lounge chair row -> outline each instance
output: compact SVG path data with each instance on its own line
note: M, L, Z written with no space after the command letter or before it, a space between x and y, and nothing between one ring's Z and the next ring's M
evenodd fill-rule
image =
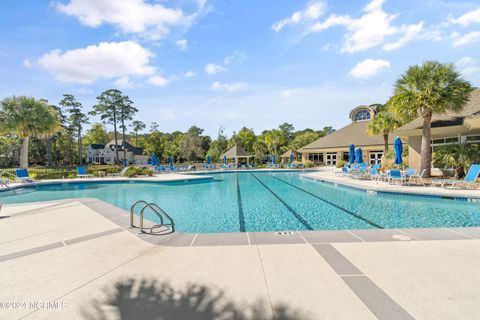
M369 179L379 181L383 181L387 182L391 184L398 184L402 185L407 183L411 184L415 181L419 181L424 187L425 185L424 177L425 171L423 171L419 176L415 168L408 168L404 171L397 169L392 169L386 172L380 172L380 164L369 166L365 163L359 163L361 164L356 164L351 167L342 167L341 175L353 178L362 179Z
M351 167L342 167L341 175L353 178L370 179L380 181L385 181L389 183L402 185L405 184L410 184L414 181L418 181L425 187L425 183L424 179L426 170L422 170L421 174L417 174L417 170L414 168L408 168L404 170L392 169L387 172L379 172L380 164L376 164L372 166L368 166L364 163L356 164ZM480 175L480 164L473 164L469 169L464 179L463 180L445 179L432 179L432 184L434 187L453 188L460 185L466 188L472 188L476 187L476 181Z

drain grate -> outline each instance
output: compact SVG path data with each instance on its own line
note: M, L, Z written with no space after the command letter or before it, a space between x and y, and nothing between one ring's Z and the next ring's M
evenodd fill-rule
M292 236L296 233L289 231L279 231L274 233L277 235L282 236Z

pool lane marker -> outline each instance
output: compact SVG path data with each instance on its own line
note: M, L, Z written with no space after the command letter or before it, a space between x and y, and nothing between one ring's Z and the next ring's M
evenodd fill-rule
M315 194L297 186L281 179L270 174L266 174L269 176L288 185L306 193L334 207L343 211L348 214L353 216L375 227L380 229L384 229L385 228L368 219L363 217L360 215L354 212L337 205Z
M245 224L245 218L243 210L242 200L240 190L240 186L239 181L238 174L236 174L236 183L237 199L239 215L239 220L240 232L244 232L246 231Z
M314 228L304 219L291 207L279 196L265 184L254 174L250 173L253 177L273 195L294 215L296 219L300 222L309 230L314 230Z

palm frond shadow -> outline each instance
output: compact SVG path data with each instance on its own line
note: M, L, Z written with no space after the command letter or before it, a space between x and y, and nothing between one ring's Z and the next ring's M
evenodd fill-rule
M156 279L142 279L129 278L117 282L110 287L105 288L105 299L93 299L87 306L82 307L80 311L84 319L93 320L119 319L124 320L180 320L184 319L191 320L222 320L226 319L243 320L261 320L272 319L272 308L268 302L260 299L250 305L239 305L227 299L223 291L210 288L204 285L190 284L182 289L173 288L168 281L160 281ZM295 320L306 319L300 312L291 309L286 305L282 304L274 307L275 319L284 319Z

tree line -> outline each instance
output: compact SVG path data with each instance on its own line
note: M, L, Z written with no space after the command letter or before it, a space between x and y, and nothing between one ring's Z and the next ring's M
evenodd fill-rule
M117 147L120 136L122 148L115 148L115 157L117 164L120 151L126 154L125 141L143 149L146 155L156 154L161 160L166 161L171 157L176 161L204 161L208 155L214 161L219 161L222 154L236 143L254 156L259 162L264 160L267 155L278 155L290 149L295 150L333 131L333 127L326 127L321 130L306 129L297 132L290 123L284 123L275 129L263 131L259 136L250 128L244 127L227 138L223 127L219 128L217 137L213 138L204 134L204 130L196 126L190 127L186 132L176 131L169 133L160 131L158 123L152 121L148 132L145 132L147 125L134 117L138 111L130 98L117 89L110 89L101 93L97 98L97 102L88 113L81 104L72 94L64 94L58 105L51 104L46 100L23 96L7 98L0 101L0 163L1 167L16 166L27 169L30 163L49 166L82 165L86 156L86 146L93 144L105 144L113 140ZM84 134L85 128L89 124L90 116L99 116L100 122L94 123Z

